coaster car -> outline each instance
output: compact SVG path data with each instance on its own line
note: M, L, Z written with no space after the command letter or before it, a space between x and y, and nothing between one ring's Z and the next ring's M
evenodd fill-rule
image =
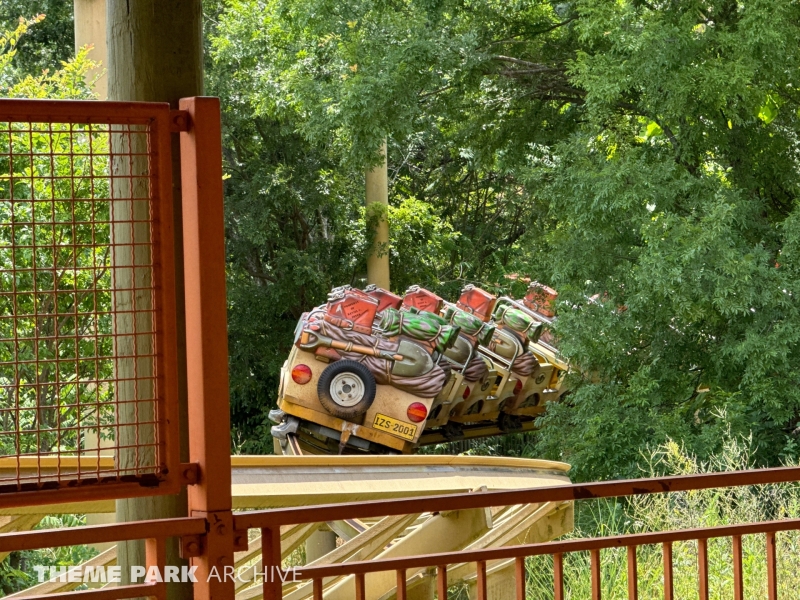
M552 322L555 291L533 283L522 302L495 296L474 286L466 286L455 305L418 286L411 286L402 297L372 285L362 291L348 286L332 289L327 303L304 314L297 325L293 347L281 373L278 407L270 416L277 424L272 433L285 452L288 435L302 432L307 446L320 453L340 452L413 452L420 443L424 432L441 432L445 439L459 439L467 426L490 423L500 432L519 429L520 418L529 420L544 409L544 402L556 400L563 394L563 375L569 367L560 359L546 328Z
M348 287L332 290L326 304L303 315L296 329L294 346L282 370L278 407L286 416L272 433L279 439L303 423L326 439L338 439L340 453L348 446L365 451L393 451L407 453L413 450L423 430L435 397L441 392L450 375L433 358L449 348L458 337L459 327L444 323L438 315L421 311L401 311L388 303L380 313L381 299L367 292Z

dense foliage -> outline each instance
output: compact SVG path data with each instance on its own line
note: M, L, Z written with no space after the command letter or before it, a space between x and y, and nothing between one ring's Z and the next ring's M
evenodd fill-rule
M0 427L0 453L7 455L76 450L82 442L77 437L77 424L91 418L107 423L114 420L113 406L107 404L113 391L107 386L98 386L95 382L111 378L113 371L110 311L111 303L110 290L111 285L109 245L109 225L89 225L94 220L109 222L109 203L88 201L97 196L108 197L108 180L101 175L108 170L108 135L72 135L69 124L53 124L48 129L15 122L0 132L0 143L8 152L0 158L0 284L5 293L0 298L0 313L16 317L0 321ZM18 47L30 27L42 22L42 17L19 21L15 28L0 36L6 45L0 49L0 95L7 97L76 99L92 97L85 75L95 64L87 60L86 50L57 70L22 77L14 68ZM98 411L80 407L81 401L91 397L97 401ZM94 319L95 309L105 315ZM96 156L89 157L89 142ZM100 360L78 360L92 356ZM73 244L82 250L76 253Z
M570 31L552 25L559 17L545 4L521 12L520 6L486 3L475 13L442 3L391 4L271 2L227 2L210 18L212 62L208 71L211 92L222 96L225 108L227 187L229 230L231 315L230 334L234 420L251 450L265 440L264 416L274 401L277 372L288 351L289 335L300 312L324 300L326 292L335 285L364 283L363 171L375 162L376 152L385 136L389 140L391 254L393 285L398 292L417 282L452 297L467 280L495 289L504 284L523 234L536 222L540 207L519 178L530 161L530 145L551 143L574 125L549 98L575 93L565 81L564 66L552 70L537 90L519 90L515 82L526 77L505 54L504 45L516 45L516 37L530 32L531 45L553 58L566 52L562 43ZM245 306L238 298L259 298L259 306ZM285 234L265 236L270 227Z
M568 303L562 307L559 331L565 353L592 376L567 405L555 407L544 417L540 449L551 455L561 453L587 474L609 476L631 473L638 448L669 436L684 440L703 455L717 450L723 427L755 435L757 461L771 463L797 452L800 319L796 294L800 291L798 179L798 101L800 6L793 2L721 2L651 3L590 2L577 4L579 50L569 67L570 80L585 91L581 128L553 148L558 162L537 172L549 205L545 239L530 240L529 248L548 259L547 272ZM587 303L583 298L597 294L597 302Z
M576 539L598 536L609 536L715 527L797 518L800 513L800 487L795 483L776 485L716 489L632 497L625 500L606 499L577 501L575 507L575 529L565 537ZM671 440L647 453L640 476L647 477L663 473L690 475L709 472L752 469L752 439L732 439L723 435L723 442L719 451L702 461ZM743 597L759 598L764 596L767 582L766 546L762 536L743 536ZM727 598L733 586L733 570L731 566L731 542L724 538L708 539L709 598ZM663 598L663 549L656 544L637 548L637 581L639 598ZM673 544L673 587L675 598L694 598L697 594L697 544L693 541ZM787 532L777 536L778 555L783 557L778 564L778 597L793 597L800 581L800 555L796 550L800 537L799 532ZM603 550L601 565L602 599L628 600L627 555L625 548ZM575 598L591 598L592 572L588 551L564 554L564 577L569 596ZM534 557L527 565L529 598L553 598L552 557Z
M362 272L361 176L385 135L389 138L394 241L392 260L398 292L413 279L451 295L465 280L502 288L509 272L524 273L556 285L564 301L558 328L563 350L584 373L568 403L550 407L532 451L576 464L578 478L633 474L641 447L674 436L703 456L718 449L721 427L755 435L757 461L772 463L797 452L798 382L798 182L798 5L789 1L737 3L729 0L670 2L586 0L563 3L529 0L511 2L443 0L427 1L231 0L222 6L212 28L212 88L223 96L227 111L231 265L233 374L234 396L249 420L270 405L293 318L323 297L328 286L358 281ZM323 231L343 243L334 251ZM244 306L244 298L260 298L261 305ZM283 236L266 235L279 227Z
M17 398L10 394L0 396L0 455L77 449L79 442L74 433L58 432L55 424L74 428L79 418L85 419L91 414L86 410L78 417L76 396L88 394L104 402L110 400L110 390L75 380L76 374L87 379L109 377L112 371L110 339L95 346L84 338L78 346L55 343L53 332L57 330L63 335L92 329L93 323L87 317L74 321L75 310L90 309L94 300L84 293L75 307L72 294L40 294L38 307L41 317L17 319L19 337L45 337L37 349L31 339L10 343L12 323L4 318L0 330L0 363L13 358L26 361L16 372L7 365L0 366L0 386L21 385ZM68 136L39 133L1 133L0 142L15 153L42 153L34 162L17 154L12 165L7 153L0 161L0 223L0 269L32 267L34 257L29 249L19 249L12 258L10 243L29 244L35 234L38 242L89 242L104 235L87 227L68 228L65 223L74 217L87 221L91 219L91 203L58 201L72 196L89 198L88 183L79 183L74 191L68 180L54 180L48 176L87 172L86 160L80 158L70 165ZM42 16L18 20L19 14L34 14L25 3L3 3L2 9L11 12L0 20L0 97L81 99L92 97L85 74L96 65L87 59L86 51L69 60L72 42L68 42L63 64L50 62L58 45L37 31L64 31L65 24L57 19L54 26L44 27L48 20ZM0 562L0 595L7 595L28 587L37 580L32 565L60 566L80 564L98 553L85 545L34 551L12 552ZM94 274L69 269L73 256L68 248L61 252L38 251L37 265L48 262L54 267L52 276L40 274L35 288L31 273L21 270L13 284L9 272L0 273L0 290L42 290L82 288ZM0 315L34 314L35 295L20 293L15 304L6 294L0 298ZM82 266L100 266L95 272L108 285L111 279L105 268L110 258L100 248L82 255ZM45 516L37 529L75 526L86 522L82 515ZM36 391L35 382L53 380L53 360L57 357L63 367L71 367L71 378L58 385L45 385ZM93 366L83 361L76 367L76 352L84 356L101 355L109 357ZM49 202L16 202L13 209L8 199L13 184L15 198L55 199ZM110 294L96 294L100 307L110 308ZM103 422L113 421L113 407L104 407ZM42 159L52 150L61 154L52 162ZM64 11L71 31L71 11ZM100 328L110 334L110 322ZM49 48L38 53L40 43ZM8 410L17 404L23 411ZM41 300L50 296L52 304ZM47 223L63 222L61 227Z
M511 288L509 274L529 275L559 288L562 301L558 326L561 347L579 371L568 403L550 407L526 451L574 463L579 478L633 475L641 447L677 438L702 458L719 450L722 431L754 434L756 464L772 464L798 454L798 285L798 91L800 6L789 0L655 2L642 0L512 0L210 0L204 3L207 20L207 88L222 98L224 110L232 400L236 445L246 451L269 450L267 411L274 405L279 367L286 356L297 316L322 300L332 285L364 283L365 219L362 204L364 174L385 137L389 145L393 285L398 292L417 281L450 297L468 280L498 291ZM66 33L54 47L69 48Z
M61 62L67 62L74 54L74 38L73 3L65 0L3 0L0 4L0 22L2 30L13 30L20 18L31 19L38 15L36 26L27 31L25 35L19 39L18 52L10 68L17 77L27 75L39 76L46 70L52 73L58 69Z

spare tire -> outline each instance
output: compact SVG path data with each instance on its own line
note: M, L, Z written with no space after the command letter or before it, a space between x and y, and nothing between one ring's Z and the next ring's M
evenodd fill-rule
M331 363L322 373L318 381L317 391L320 402L327 412L336 417L346 420L354 420L364 415L373 403L376 393L376 381L371 372L360 362L349 360L341 360Z

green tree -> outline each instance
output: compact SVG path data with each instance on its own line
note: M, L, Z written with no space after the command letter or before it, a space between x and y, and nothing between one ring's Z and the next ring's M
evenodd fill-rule
M227 242L231 402L234 444L243 452L270 452L272 447L267 412L274 407L280 368L290 349L294 327L302 312L323 301L332 286L355 281L363 266L364 233L363 216L352 179L335 172L335 165L324 149L315 148L294 131L293 124L256 111L249 70L240 64L251 59L221 49L208 76L208 88L223 99L226 230Z
M550 205L546 236L525 239L528 248L564 298L558 328L562 347L587 378L566 404L551 407L543 421L539 451L576 463L579 477L632 475L640 447L673 437L704 457L717 450L728 422L735 432L753 432L759 464L775 464L783 456L796 456L800 400L800 315L797 302L799 222L797 141L800 97L795 88L800 72L800 7L794 2L737 2L721 1L670 3L588 1L575 3L580 48L569 70L571 83L585 91L580 129L553 148L558 160L529 172Z
M796 452L798 413L797 215L798 5L789 1L737 3L727 0L657 3L634 0L521 1L347 2L283 0L230 0L215 25L214 52L219 80L236 81L221 94L235 102L245 128L263 119L315 156L325 157L327 180L310 174L308 181L343 181L341 198L356 215L360 188L353 182L371 161L382 138L389 136L394 214L412 216L401 204L412 198L434 224L423 235L443 236L430 261L418 261L423 242L395 225L398 244L392 257L404 274L451 296L466 279L502 289L505 275L517 270L558 286L564 301L558 326L562 349L579 371L569 402L548 408L534 452L575 463L577 478L633 475L640 447L675 437L702 457L718 449L721 427L753 433L759 449L756 459L767 465ZM297 305L299 311L322 298L326 284L348 282L322 261L317 295ZM256 135L236 135L229 145L249 143ZM232 171L229 190L241 188L238 174ZM353 273L358 273L358 253L351 250ZM330 226L343 226L344 212ZM232 265L241 255L233 245ZM361 223L346 222L357 233Z
M14 29L20 18L28 19L32 15L39 15L45 17L21 38L19 44L19 52L12 67L17 76L32 75L40 75L45 70L55 71L60 63L65 62L74 56L73 0L4 0L0 5L0 30Z
M92 201L97 197L108 197L108 136L86 127L55 123L50 126L6 123L0 133L0 144L9 151L0 158L0 275L3 293L0 297L0 313L6 317L0 323L0 420L4 434L0 438L0 452L7 455L78 450L82 443L75 432L79 422L110 423L113 419L112 388L100 382L113 376L110 306L109 203ZM40 17L19 21L15 29L0 36L6 43L0 52L0 97L80 99L92 97L84 76L95 65L87 59L85 49L58 70L19 78L14 66L19 41L27 34L28 27L42 21Z
M393 284L400 293L411 283L420 283L451 297L467 280L497 287L516 251L514 244L527 231L537 206L514 172L528 161L527 144L552 138L553 131L535 126L546 118L570 122L548 100L557 88L574 95L565 81L565 66L549 69L538 88L519 91L514 84L528 77L506 54L505 43L515 47L518 36L530 33L530 54L543 57L563 52L561 18L547 3L527 2L512 6L486 1L465 11L459 2L347 3L239 0L216 4L208 17L212 62L208 70L211 90L223 98L226 147L228 227L231 367L234 422L248 444L269 442L263 416L271 406L277 389L277 372L289 349L293 328L299 313L323 301L332 285L364 283L363 170L371 165L381 141L389 136Z

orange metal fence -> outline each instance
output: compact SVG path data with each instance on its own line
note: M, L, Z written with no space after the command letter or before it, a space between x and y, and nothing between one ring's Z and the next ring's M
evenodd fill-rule
M589 551L591 559L592 599L599 600L601 596L601 550L626 547L628 566L628 598L637 599L637 549L649 545L660 545L663 550L664 573L663 596L666 600L674 599L673 582L672 546L674 542L693 541L697 543L698 592L701 600L709 600L708 540L719 538L732 538L733 598L744 599L742 548L742 535L764 535L766 546L767 598L777 599L777 574L776 535L781 532L800 530L800 518L759 523L559 541L526 545L296 568L291 575L291 580L312 580L315 600L321 600L324 578L354 575L353 597L362 600L368 598L366 574L394 570L397 580L397 599L406 600L406 580L416 573L432 569L436 570L439 598L447 598L449 565L475 563L477 576L477 598L487 600L487 567L501 560L514 560L516 593L518 600L526 599L525 557L553 556L553 594L555 599L565 599L563 566L565 554ZM408 499L305 507L234 514L232 526L221 532L232 548L236 539L237 551L246 549L247 529L261 529L262 541L263 591L265 600L282 598L282 581L288 579L288 570L281 568L280 529L281 525L321 522L345 519L444 511L555 501L616 497L796 481L800 472L799 468L780 468L737 472L608 482L523 490L446 495ZM0 552L57 546L137 539L147 539L147 566L164 566L163 546L168 537L180 537L186 555L206 554L218 523L202 517L87 527L76 530L52 530L0 535ZM165 587L155 582L68 594L89 600L114 600L144 596L165 599ZM234 595L232 586L222 587L223 582L213 578L210 583L198 570L197 596L230 600ZM221 574L225 563L215 562Z
M354 574L353 598L366 599L365 574L386 571L395 571L397 576L397 599L406 599L406 581L412 573L432 568L436 569L439 598L447 598L447 567L454 564L475 563L477 575L477 599L487 600L487 565L492 561L515 559L515 584L517 600L526 600L525 572L525 558L546 555L553 556L554 599L563 600L565 596L563 562L565 554L586 551L590 552L592 600L601 600L601 549L627 548L628 574L628 599L638 599L637 574L637 548L647 545L661 545L663 549L664 575L664 600L674 599L672 543L683 541L697 541L698 591L701 600L709 600L709 579L707 545L708 539L732 537L733 595L735 600L743 600L742 535L762 534L766 537L767 597L771 600L777 599L777 585L775 541L776 532L800 530L800 519L794 519L753 524L572 540L471 551L452 552L393 559L377 560L299 568L293 574L293 580L313 580L315 600L322 598L323 578ZM268 596L265 591L265 599L281 596Z
M175 491L177 465L175 289L169 107L165 104L1 100L0 105L0 454L16 458L78 456L86 458L73 469L38 470L0 480L0 506L37 501L64 501L83 495L92 484L112 485L122 495L141 485L161 486L163 491ZM118 457L114 467L100 467L101 446Z
M632 599L638 598L636 583L636 547L662 543L664 550L664 599L673 599L671 544L677 541L698 540L698 587L701 600L709 599L708 583L707 540L719 537L733 537L734 598L743 598L741 546L741 535L765 534L767 546L768 598L777 599L775 533L781 531L800 530L800 520L784 520L743 525L574 540L390 559L296 568L292 574L293 579L313 580L314 600L321 600L324 577L354 575L354 598L366 599L365 574L386 571L397 572L397 599L406 600L406 578L412 572L433 568L437 569L439 598L447 598L447 567L453 564L476 563L478 600L487 600L486 568L487 562L508 559L516 560L516 598L525 600L524 558L532 556L552 555L554 564L554 598L564 599L563 557L566 553L591 551L592 599L600 600L600 549L628 547L628 596ZM562 501L635 496L662 493L799 481L800 467L780 468L595 483L521 490L462 494L347 504L337 504L234 514L234 523L240 539L246 540L248 529L260 528L262 539L262 563L266 572L281 572L280 527L284 525L397 515ZM282 577L264 577L263 600L279 600L282 596Z
M233 598L233 583L207 580L210 569L232 565L233 555L222 186L220 106L217 98L186 98L175 111L166 104L64 101L0 100L0 460L16 464L15 474L0 481L0 507L6 507L167 494L189 485L187 518L0 535L0 553L28 549L145 539L147 566L165 567L165 540L180 537L182 554L197 568L195 598ZM186 344L189 462L180 459L177 344ZM166 598L165 584L157 583L67 593L70 598L108 599L146 597ZM177 226L182 228L186 339L177 340L176 265ZM180 141L182 222L174 222L173 147ZM113 452L113 467L99 456Z
M206 533L207 523L204 518L182 518L107 525L89 526L76 529L66 529L46 530L0 535L0 552L5 552L84 544L92 544L133 540L145 540L146 556L145 568L156 567L163 574L165 565L165 548L166 540L173 537L185 538L187 543L195 540ZM166 600L166 585L162 582L153 581L140 584L123 586L111 586L101 589L66 593L66 597L96 600L119 600L131 598L151 597ZM30 598L47 598L48 596L31 596Z

